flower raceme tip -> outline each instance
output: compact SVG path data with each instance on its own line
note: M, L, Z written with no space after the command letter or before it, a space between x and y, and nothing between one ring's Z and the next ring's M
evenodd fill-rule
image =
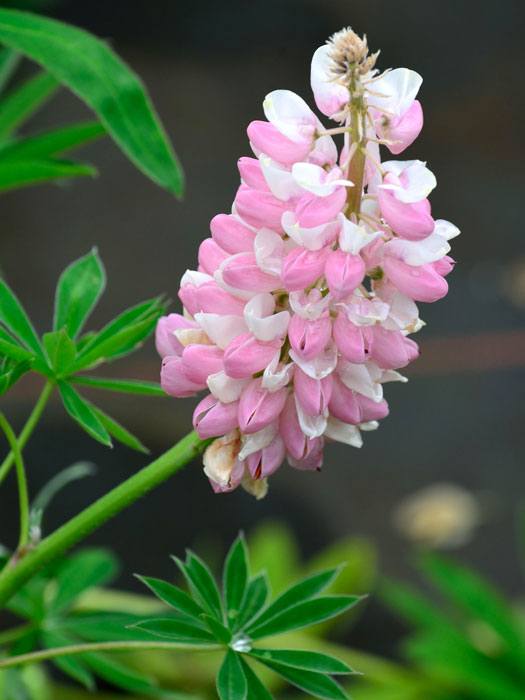
M379 73L375 66L378 54L369 54L366 39L345 28L314 52L311 68L311 83L317 108L337 125L327 129L301 97L285 89L274 90L262 102L266 121L254 121L246 129L254 157L241 157L238 164L241 180L230 214L215 215L210 224L211 235L200 244L197 270L184 273L178 293L185 312L162 317L157 326L156 343L162 359L161 382L166 392L178 398L208 391L194 412L194 426L202 439L215 438L204 454L204 470L216 492L228 492L240 485L259 498L267 492L267 479L286 460L296 469L313 470L321 468L325 443L333 439L360 448L363 431L374 430L389 411L383 392L385 382L407 380L397 371L419 357L418 345L408 336L422 327L416 302L434 302L448 294L446 276L453 268L449 242L460 231L447 220L434 219L428 197L437 184L433 174L422 160L381 160L383 148L395 157L413 143L423 126L423 112L417 96L423 78L405 67Z

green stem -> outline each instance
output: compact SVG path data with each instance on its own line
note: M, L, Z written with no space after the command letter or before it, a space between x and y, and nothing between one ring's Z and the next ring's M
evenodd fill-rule
M33 550L29 552L13 566L6 566L0 575L0 609L21 586L38 570L61 555L67 550L155 487L169 478L202 452L209 442L203 441L193 431L153 462L113 489L47 537Z
M17 440L19 451L22 452L35 427L38 422L51 395L54 386L52 382L47 381L40 395L38 400L33 409ZM0 485L8 474L15 461L15 456L12 449L0 466Z
M2 412L0 412L0 428L4 433L10 446L15 461L18 487L20 527L19 530L18 552L24 551L28 544L29 540L29 500L26 474L18 442L10 424Z
M360 126L362 111L362 107L359 103L351 107L351 143L357 144L357 149L353 156L348 169L348 179L354 183L353 187L349 187L347 193L347 207L346 212L347 216L358 213L360 209L363 190L364 174L366 159L366 139L365 134L360 134Z
M116 642L86 643L52 648L30 653L22 654L0 660L0 669L32 663L40 662L48 659L85 653L108 651L112 652L119 651L153 650L194 651L216 651L223 648L216 644L202 645L178 644L180 643L154 641L150 642L132 641Z

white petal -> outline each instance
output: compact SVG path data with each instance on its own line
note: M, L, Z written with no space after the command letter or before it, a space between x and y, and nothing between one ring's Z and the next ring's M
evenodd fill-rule
M420 322L418 307L414 301L399 292L395 292L390 300L390 304L389 317L383 326L388 330L400 330L414 333Z
M368 326L383 322L387 319L389 312L389 308L388 304L378 298L367 299L356 294L355 293L349 302L338 306L344 308L347 316L355 325L362 326Z
M247 328L244 319L238 316L207 313L197 313L194 318L211 340L221 349L225 349L234 338L243 333L247 332Z
M323 167L327 165L333 166L337 163L338 155L337 147L333 139L330 135L319 136L315 141L314 146L308 156L308 161Z
M370 421L359 424L359 426L360 430L365 431L372 431L378 429L379 425L379 421Z
M417 160L412 161L387 161L382 164L383 170L392 173L407 181L403 184L398 185L392 184L384 184L380 185L381 188L393 191L395 197L400 201L406 203L412 203L420 201L426 198L435 187L437 183L434 175L426 166L424 162Z
M267 95L263 103L263 108L266 118L284 135L291 140L300 143L312 139L316 128L321 125L316 116L301 97L289 90L275 90Z
M437 233L434 233L424 239L419 241L414 241L398 238L392 240L387 243L384 248L385 254L389 253L402 260L407 264L413 266L418 266L439 260L445 256L451 249L446 239Z
M386 383L391 382L398 381L402 383L408 383L408 378L402 375L398 372L393 370L386 370L382 372L381 383Z
M289 311L284 311L274 314L275 302L273 295L269 293L263 293L255 296L247 303L244 309L244 317L247 327L257 339L268 342L278 337L282 337L286 334L290 318Z
M292 174L295 181L301 188L320 197L325 197L331 195L338 186L354 186L351 181L338 177L340 170L335 168L330 172L327 173L323 168L313 163L300 162L293 165L292 170Z
M338 420L332 417L331 416L328 420L324 435L333 440L358 448L362 447L363 442L358 427Z
M291 349L289 353L291 358L300 368L307 375L314 379L323 379L334 371L337 364L337 349L335 345L331 345L322 353L312 360L306 361L299 356Z
M367 245L377 238L384 234L380 231L376 231L369 234L364 226L356 224L348 219L342 213L338 215L338 221L341 227L339 238L339 246L344 252L356 255Z
M371 376L371 366L364 364L354 364L344 361L340 361L338 365L338 374L344 384L350 389L367 397L376 402L382 401L383 396L383 390L381 384Z
M280 353L278 351L264 371L261 384L262 388L266 389L271 392L274 392L288 385L292 377L295 364L291 363L285 365L279 363Z
M349 94L348 89L343 86L333 82L330 67L331 62L330 55L330 49L328 45L323 45L316 50L313 56L311 64L311 85L317 106L322 113L330 117L340 111L343 106L349 102Z
M331 299L329 294L324 297L318 289L313 289L307 294L301 291L293 292L289 293L289 301L291 309L298 315L309 320L316 320L323 314L331 303Z
M270 190L275 197L283 201L287 201L292 197L301 195L301 190L295 181L291 172L284 167L275 162L268 156L264 154L260 154L259 159L263 175Z
M325 430L327 423L327 418L325 415L311 416L305 413L299 401L295 398L295 403L299 422L302 432L309 438L316 438L322 436Z
M254 251L257 263L261 270L270 274L279 276L281 272L284 253L284 245L281 236L271 229L263 228L257 232L254 242Z
M242 434L242 446L238 457L240 461L242 461L252 454L268 446L274 439L278 432L278 427L277 423L268 425L260 431L248 435Z
M449 240L459 235L461 231L455 225L448 221L440 219L436 219L435 222L434 234L441 236L447 240Z
M192 285L198 287L207 282L213 281L213 277L205 273L197 271L191 270L186 270L181 279L180 284L181 287L188 285Z
M310 250L315 251L319 250L329 241L333 238L338 225L334 222L329 223L310 228L302 228L297 221L295 213L291 211L287 211L282 214L281 224L286 233L299 245Z
M368 94L367 101L368 105L393 116L401 116L409 109L417 95L422 82L422 77L415 71L404 68L398 68L384 74L376 80L370 84L370 92L374 94Z
M212 395L222 403L231 403L239 399L242 392L249 382L249 379L234 379L226 375L224 371L210 375L207 380L207 385Z

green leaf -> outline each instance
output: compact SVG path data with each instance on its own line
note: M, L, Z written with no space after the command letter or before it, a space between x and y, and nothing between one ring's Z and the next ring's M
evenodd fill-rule
M512 650L524 649L524 639L520 626L514 618L512 611L503 598L485 581L472 571L440 556L428 554L420 559L420 567L441 591L460 608L484 621L503 638Z
M325 596L301 602L286 609L261 624L257 619L254 624L248 628L248 634L254 639L283 633L291 630L303 628L331 618L343 613L358 603L362 598L358 596Z
M59 279L55 296L55 305L53 329L58 330L64 328L73 340L78 335L89 315L97 303L105 288L106 278L104 267L95 247L91 252L75 261L64 270Z
M227 555L224 566L223 579L224 596L229 624L233 626L239 615L245 594L248 581L248 557L244 538L241 533L234 542Z
M315 596L327 587L334 579L337 576L339 569L335 568L316 573L304 579L293 585L276 598L261 614L254 622L252 626L261 624L272 618L278 614L296 604L310 599Z
M185 577L188 584L194 596L206 611L220 621L223 619L221 597L214 578L208 566L196 555L192 552L188 550L185 564L174 556L173 559Z
M70 150L87 144L106 134L104 127L96 121L88 121L51 130L38 135L14 140L0 147L0 159L17 160L39 160L61 155Z
M179 612L198 620L204 611L186 592L174 585L162 580L154 578L137 575L135 576L152 591L154 595L165 603Z
M341 687L332 679L328 676L322 674L295 668L268 660L258 659L262 663L277 673L290 683L307 693L315 697L330 700L348 700L348 697Z
M77 360L72 368L72 371L77 371L91 367L106 361L120 357L136 349L150 334L154 330L158 316L153 315L143 320L128 326L118 331L112 336L107 338L100 342L96 342L96 338L83 349L79 354Z
M66 161L45 160L9 161L0 161L0 192L44 182L82 176L95 176L97 171L93 167Z
M116 440L130 448L144 454L149 454L150 450L135 436L123 426L104 412L99 408L90 403L89 405L100 422L110 435Z
M269 692L255 673L241 656L241 662L247 683L247 700L273 700L273 696Z
M5 281L0 278L0 322L29 349L35 352L39 357L43 358L43 352L37 335L26 313L18 300Z
M106 44L84 31L52 19L12 10L0 9L0 43L23 53L46 68L55 78L67 86L93 109L108 132L136 166L156 182L177 196L181 196L183 189L183 175L179 164L142 83L128 67L113 52Z
M248 584L240 612L233 627L235 631L241 629L251 621L263 608L268 598L269 592L269 588L266 573L262 573L252 579Z
M31 362L27 360L20 361L0 373L0 395L5 393L26 373L31 369Z
M133 625L131 629L137 629L157 637L168 639L173 642L193 644L213 644L215 640L208 630L187 619L163 618L156 618L141 621Z
M214 617L203 612L200 617L207 626L212 633L215 639L219 642L223 644L229 644L232 638L232 634L231 631Z
M44 334L42 339L49 362L50 367L56 375L64 374L65 370L73 363L76 356L76 348L74 343L64 328L60 330Z
M218 695L221 700L247 700L247 683L243 668L237 654L231 650L228 650L217 675L216 684Z
M89 691L95 691L95 681L93 676L85 664L80 658L73 656L63 656L54 658L51 660L54 665L69 677L85 686ZM60 632L53 630L47 630L41 633L42 644L47 648L51 648L64 646L72 644L75 640L68 636Z
M117 573L118 567L115 557L109 551L100 549L86 549L68 558L57 572L56 579L57 588L55 596L50 603L49 608L54 614L69 607L81 593L94 586L105 584L113 580Z
M16 361L21 361L26 360L30 361L34 358L34 354L18 345L13 337L11 336L0 326L0 357L4 356Z
M167 396L159 383L141 380L113 379L76 375L69 380L74 383L83 386L87 386L92 388L111 391L119 393L165 397ZM2 347L0 342L0 352Z
M66 410L69 414L88 434L96 440L107 446L112 446L110 435L97 416L87 401L82 398L70 385L63 381L59 381L58 386L63 403Z
M1 101L0 108L0 140L5 140L22 124L29 118L52 96L59 86L57 80L47 73L43 72L29 80L21 86L16 88Z
M86 661L91 669L101 678L107 682L117 687L132 693L151 694L151 692L157 690L155 680L142 674L119 662L105 654L95 653L91 653L81 655L82 660Z
M333 675L334 674L351 674L355 673L347 664L334 657L323 653L308 651L261 649L252 649L249 655L263 662L266 661L275 662L287 666L308 671Z
M0 94L4 90L11 77L20 63L21 55L14 51L8 48L0 48Z

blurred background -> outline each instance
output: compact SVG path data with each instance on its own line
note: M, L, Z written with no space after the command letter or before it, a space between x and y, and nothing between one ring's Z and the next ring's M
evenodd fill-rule
M434 215L453 221L463 231L452 247L457 262L447 299L421 310L427 324L418 337L423 357L408 370L409 385L388 385L391 414L376 432L367 434L361 451L335 444L327 448L324 468L321 474L297 473L285 466L272 478L269 496L259 503L240 490L228 496L214 496L197 462L95 534L90 542L111 545L124 563L120 586L134 589L133 570L168 577L172 569L167 555L191 546L221 553L240 527L248 531L264 520L286 520L306 557L338 538L354 534L367 538L377 547L381 572L409 577L412 543L462 546L460 554L512 595L520 591L513 522L524 491L525 248L520 205L524 185L522 112L525 94L523 77L525 5L515 0L493 3L354 0L264 0L186 3L163 0L100 2L56 1L0 4L30 7L83 27L107 39L144 80L185 168L187 182L186 198L181 203L140 175L107 138L84 149L83 157L100 167L98 179L29 189L2 196L1 269L42 331L50 325L54 287L59 273L71 261L97 245L108 271L108 289L92 321L94 328L133 303L163 292L175 299L181 274L196 264L197 244L209 234L208 222L216 213L229 211L238 183L237 157L250 154L245 129L250 120L262 118L262 99L273 88L291 88L313 104L309 86L309 62L314 49L346 24L368 35L371 50L381 49L379 68L407 66L423 74L422 100L426 121L423 133L405 157L425 159L439 179L432 200ZM140 467L145 459L121 446L106 451L74 426L57 403L51 406L26 451L33 492L59 470L81 457L98 465L97 476L68 489L55 505L46 526L51 529ZM150 446L154 455L161 452L189 430L194 401L108 396L102 405ZM379 653L392 653L398 625L373 601L352 634L353 645ZM64 89L28 124L32 132L87 116L83 105ZM151 343L113 370L113 375L157 380L160 362ZM2 408L18 427L28 415L39 386L26 376L3 401ZM14 489L0 492L1 541L14 544L16 516Z

